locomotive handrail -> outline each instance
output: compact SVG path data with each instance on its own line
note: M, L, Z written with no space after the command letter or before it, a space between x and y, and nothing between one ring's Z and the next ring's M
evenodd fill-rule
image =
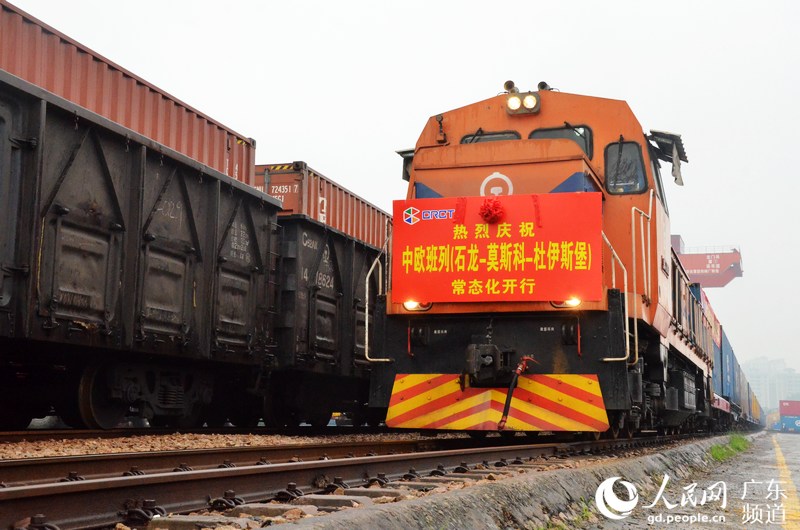
M365 359L369 362L377 363L378 362L393 362L393 359L387 358L371 358L369 354L369 295L370 291L369 286L369 282L372 275L377 266L379 276L378 281L378 295L383 294L383 269L380 260L384 254L388 257L387 247L391 238L391 220L386 220L386 238L380 252L374 261L367 273L365 281L365 311L366 315L365 322L365 334L364 349ZM388 269L391 270L391 264L389 264Z
M616 269L613 262L616 259L623 273L624 305L624 312L625 344L626 355L623 357L611 357L603 358L602 361L627 361L630 356L630 343L629 339L630 335L628 313L628 288L627 271L621 259L606 236L604 232L600 232L604 241L608 246L611 252L612 258L612 265L611 269L612 275L612 288L616 288Z
M637 207L633 207L631 213L631 233L633 268L633 288L636 289L637 268L636 247L636 236L635 224L636 214L639 213L642 260L643 266L644 288L644 293L649 301L650 295L650 261L651 239L650 223L652 214L654 191L651 189L649 196L649 205L647 213ZM647 243L645 247L645 218L647 221Z
M636 231L635 228L635 220L638 213L639 215L644 288L644 295L649 304L650 298L650 280L649 276L650 272L651 238L650 224L652 215L654 192L651 188L649 196L649 204L647 213L637 207L632 207L631 214L631 247L633 275L633 290L636 291L637 285ZM629 364L636 364L638 361L638 309L639 303L634 303L634 360ZM645 218L647 221L647 244L645 248Z

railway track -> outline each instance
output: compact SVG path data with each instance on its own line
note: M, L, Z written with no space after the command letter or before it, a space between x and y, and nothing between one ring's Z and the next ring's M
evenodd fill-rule
M145 525L148 517L169 513L175 514L277 499L286 502L298 497L317 501L315 494L333 490L352 495L367 494L355 487L376 483L383 489L401 487L418 489L433 488L443 482L485 478L488 473L502 473L508 469L540 470L548 458L611 451L618 451L673 442L676 438L651 437L634 439L489 446L483 441L482 447L439 448L430 451L412 444L404 447L416 452L390 453L401 448L397 443L382 447L336 448L355 456L321 459L179 470L127 476L105 476L60 482L13 485L0 489L0 526L9 527L53 530L53 525L62 530L113 526L120 522L139 527ZM356 456L354 452L377 448L375 454Z
M298 462L432 451L467 449L483 446L518 445L527 442L523 436L512 440L497 437L481 440L464 437L458 438L348 442L328 441L314 444L300 443L268 446L115 453L109 454L0 460L0 482L7 487L109 478L142 474L146 475L184 471L264 465L291 462Z

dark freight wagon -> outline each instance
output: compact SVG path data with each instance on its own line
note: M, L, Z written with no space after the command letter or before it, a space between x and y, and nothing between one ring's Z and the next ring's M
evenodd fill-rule
M373 317L381 290L380 280L385 262L381 250L303 215L279 217L281 232L278 319L276 324L277 346L277 365L270 378L269 393L274 421L278 424L296 423L303 420L315 425L326 425L333 411L347 411L359 418L368 396L370 364L365 355L366 332L370 332L371 342L375 343L375 324Z
M0 327L2 427L26 425L31 417L47 414L50 407L77 426L113 427L132 406L154 423L221 421L233 415L221 409L231 401L244 402L248 390L253 390L259 371L274 358L275 271L278 248L276 218L279 202L229 177L0 70ZM242 404L240 415L260 415Z

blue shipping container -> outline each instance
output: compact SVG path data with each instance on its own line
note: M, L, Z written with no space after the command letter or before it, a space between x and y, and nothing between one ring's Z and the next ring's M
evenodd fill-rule
M722 396L731 401L734 396L734 380L733 376L734 364L734 359L732 347L727 337L723 326L722 333L722 390Z
M780 421L781 426L780 430L784 432L800 432L800 416L782 416Z

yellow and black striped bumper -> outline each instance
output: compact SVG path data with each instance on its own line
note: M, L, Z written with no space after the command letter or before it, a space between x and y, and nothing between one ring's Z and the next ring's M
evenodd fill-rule
M386 426L397 428L463 430L497 430L497 423L501 418L508 388L461 388L458 374L398 374L395 379L386 420ZM601 432L610 428L597 375L557 374L520 375L513 395L506 430L533 431L568 431Z

